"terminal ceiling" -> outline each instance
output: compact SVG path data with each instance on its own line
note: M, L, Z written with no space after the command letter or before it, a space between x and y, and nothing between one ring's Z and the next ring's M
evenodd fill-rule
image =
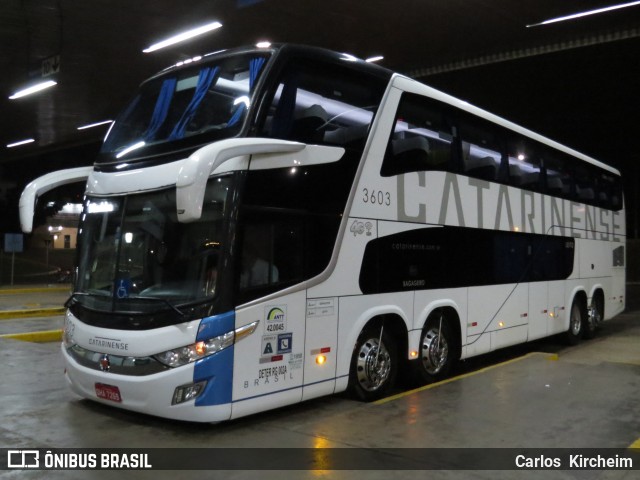
M78 130L78 126L113 118L140 82L162 68L195 55L261 41L302 43L329 48L361 57L384 56L381 65L406 74L624 169L630 159L640 160L634 146L638 133L640 70L640 5L556 24L526 27L548 19L623 2L612 0L419 0L317 1L283 0L133 0L2 0L0 8L0 159L5 177L13 164L24 166L31 161L35 170L47 169L47 158L88 145L87 153L96 151L107 127ZM193 40L151 53L142 53L143 48L182 30L216 20L222 23L223 27ZM7 99L14 91L43 77L43 68L58 84L44 92L16 100ZM32 144L8 149L5 145L27 138L36 139ZM77 165L91 164L91 155L78 156Z

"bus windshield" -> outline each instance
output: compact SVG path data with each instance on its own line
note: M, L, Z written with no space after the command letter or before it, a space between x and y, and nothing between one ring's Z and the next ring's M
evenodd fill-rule
M176 216L175 189L171 189L127 196L104 198L89 197L85 200L82 218L79 228L79 260L74 299L93 310L143 313L172 308L178 305L214 297L217 292L218 266L227 230L225 220L232 176L211 178L206 191L202 216L198 222L179 223Z
M253 91L266 60L264 54L231 56L215 62L194 61L192 67L174 70L170 73L156 77L143 84L138 93L120 115L112 127L103 145L101 152L122 161L138 156L156 153L152 146L171 142L177 142L203 135L202 141L208 141L229 138L239 133L251 102Z

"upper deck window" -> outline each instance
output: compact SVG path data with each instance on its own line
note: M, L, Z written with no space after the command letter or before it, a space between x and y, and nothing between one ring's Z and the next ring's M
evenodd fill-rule
M255 85L267 58L262 54L246 54L221 59L217 62L194 62L192 68L177 70L144 83L139 92L119 117L105 140L101 153L112 156L111 160L125 161L131 158L167 151L166 143L175 142L170 148L177 149L199 140L208 141L232 137L239 133L248 109L251 103Z
M292 61L281 76L260 129L261 136L285 139L311 144L321 144L362 149L375 113L380 103L386 83L374 76L329 63L304 61Z
M435 170L449 171L454 168L452 164L453 140L452 128L447 117L447 109L425 97L411 94L403 94L403 98L398 109L395 125L385 155L380 175L389 176L418 171Z

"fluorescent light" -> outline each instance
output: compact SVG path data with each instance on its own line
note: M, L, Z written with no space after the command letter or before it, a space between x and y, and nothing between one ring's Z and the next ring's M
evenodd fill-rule
M142 51L145 53L149 53L186 40L190 39L194 37L222 27L221 23L216 21L187 31L176 35L152 45Z
M380 61L384 59L384 57L382 56L375 56L368 58L364 61L371 63Z
M77 127L77 130L82 130L91 128L103 125L109 124L113 122L113 120L104 120L106 121L95 122L97 123L88 124L83 126Z
M58 83L52 80L50 80L32 86L16 92L8 98L11 99L15 99L23 97L53 86Z
M271 46L271 42L267 41L261 41L256 44L256 47L261 48L268 48Z
M96 213L102 213L113 212L115 209L114 204L107 201L101 201L100 203L88 201L87 206L87 213L91 214Z
M11 148L27 144L35 142L35 139L31 138L30 138L28 139L27 139L19 141L9 144L6 145L7 148Z
M634 1L601 8L573 14L561 17L554 18L538 23L534 24L526 25L527 28L532 27L551 24L574 19L586 16L598 14L614 10L640 5L640 1Z

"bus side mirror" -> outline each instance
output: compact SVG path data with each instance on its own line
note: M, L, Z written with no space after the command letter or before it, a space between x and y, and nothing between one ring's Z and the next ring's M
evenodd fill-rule
M44 193L60 186L81 181L85 181L93 170L93 166L89 167L81 167L56 171L44 175L35 179L26 186L21 195L19 202L19 213L21 228L24 233L30 233L33 228L33 218L38 197Z
M236 138L213 143L198 150L185 160L179 172L176 182L176 204L178 220L183 223L195 221L201 217L205 191L207 182L210 175L217 171L221 171L222 164L232 159L256 154L281 153L297 152L303 150L307 145L300 143L276 139L260 138ZM248 158L238 160L244 163L244 169L248 167Z

